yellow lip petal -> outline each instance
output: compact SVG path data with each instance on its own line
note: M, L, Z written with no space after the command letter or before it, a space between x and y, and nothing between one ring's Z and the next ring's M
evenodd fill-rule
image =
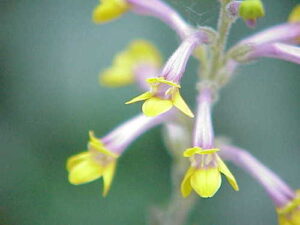
M179 109L181 111L188 116L192 118L194 117L194 115L190 109L181 96L179 92L179 90L175 91L175 92L172 97L172 101L175 107Z
M85 160L83 161L72 168L69 172L69 182L72 184L77 185L87 183L95 180L102 176L103 169L100 165L96 163L91 160Z
M145 100L150 99L152 97L152 93L148 92L146 92L134 98L129 101L128 101L124 104L130 104Z
M157 116L169 110L173 107L172 101L168 100L161 99L156 97L153 97L145 101L142 107L142 110L145 115L150 117Z
M202 197L204 198L213 197L220 187L221 185L221 176L219 171L218 168L207 168L203 169L197 169L193 174L191 177L191 185L194 190Z
M104 186L102 195L105 197L106 197L109 191L114 177L116 167L116 163L115 161L111 163L110 163L105 169L103 173L103 178Z
M194 172L195 170L195 168L194 167L190 167L187 171L182 181L181 186L181 192L183 197L188 197L190 194L192 190L191 181L190 183L190 178Z
M237 183L235 178L226 165L223 161L218 155L217 158L217 159L220 172L224 174L227 180L235 191L238 191L239 189L239 187Z
M66 167L68 171L72 170L72 168L73 168L77 165L83 161L88 160L91 156L89 152L83 152L78 154L77 154L68 158Z

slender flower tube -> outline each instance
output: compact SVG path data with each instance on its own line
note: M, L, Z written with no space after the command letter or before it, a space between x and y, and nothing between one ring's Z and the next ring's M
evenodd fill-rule
M145 100L142 109L145 115L150 116L156 116L165 112L169 110L174 106L188 116L193 118L193 114L181 96L179 91L180 87L180 81L185 71L188 60L192 54L194 49L200 44L207 42L207 36L203 31L198 31L184 40L179 47L173 54L169 59L165 65L160 75L157 77L146 79L150 86L150 91L144 93L125 103L129 104Z
M254 157L250 153L243 149L234 146L228 145L221 145L222 151L220 154L225 160L231 161L239 167L243 169L248 173L256 180L261 184L276 206L276 210L278 214L278 220L280 225L300 225L300 190L294 191L279 177L275 173L265 166Z
M191 162L191 166L187 171L181 185L181 190L183 197L189 196L193 188L197 194L204 198L213 197L220 187L221 185L221 173L223 173L233 188L237 191L238 187L236 180L230 171L217 153L220 150L214 147L214 135L211 118L211 107L213 103L213 92L211 88L203 88L200 92L198 99L198 108L196 122L194 129L193 140L193 147L185 150L182 156L190 158Z
M275 26L272 27L262 31L247 38L241 41L240 44L256 45L256 46L264 44L275 43L273 42L293 43L297 43L297 38L299 38L300 36L300 22L295 22L293 23L289 22L291 23L286 23Z
M300 64L300 48L295 46L281 43L273 43L271 44L266 44L258 47L254 47L251 52L245 56L248 60L255 59L261 57L266 57L275 58Z
M183 38L189 34L194 29L190 25L186 23L182 17L172 8L161 0L100 0L100 4L94 9L93 16L93 21L96 23L104 23L119 17L123 14L130 10L139 14L145 15L152 16L159 19L165 23L177 32L180 37Z
M77 185L90 182L102 177L104 182L103 196L106 196L111 186L115 171L117 160L127 147L137 138L142 134L153 127L167 120L173 112L161 116L149 118L143 115L139 115L119 126L107 135L100 139L96 138L93 132L89 132L90 139L87 146L88 150L86 151L70 157L67 161L67 165L66 166L69 173L68 179L71 184Z
M247 38L241 41L230 50L228 54L230 58L238 62L243 62L255 59L261 57L267 57L276 58L300 64L299 63L299 48L290 44L295 44L300 43L300 18L299 14L300 8L298 5L291 13L287 23L275 26L258 33Z
M135 82L137 83L139 87L146 90L148 86L145 80L153 76L159 72L162 63L162 59L161 55L159 51L154 45L147 41L143 40L136 40L131 42L127 48L116 55L111 66L100 73L100 83L105 86L112 87L118 87L128 85Z

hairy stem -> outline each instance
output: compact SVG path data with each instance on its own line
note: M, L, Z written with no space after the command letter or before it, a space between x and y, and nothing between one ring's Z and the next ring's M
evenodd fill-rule
M183 159L178 160L174 160L172 168L172 178L173 188L172 186L173 191L172 192L170 201L163 217L163 220L162 225L181 225L185 224L190 212L192 209L195 203L196 199L195 195L192 195L185 199L181 196L180 189L180 184L186 168L187 167L182 165L186 165L186 160L182 157Z
M221 5L219 18L218 23L218 37L215 44L212 47L212 55L210 61L210 68L208 76L209 79L215 79L218 74L219 69L223 66L224 62L224 53L227 41L228 36L233 20L227 14L226 10L226 6L230 1L228 0L226 1L221 1Z
M191 146L191 125L183 118L176 121L166 124L164 128L164 139L168 150L172 157L171 178L172 183L170 200L167 205L164 209L160 208L156 208L152 213L152 217L150 223L152 225L184 225L196 201L196 196L192 195L187 198L183 198L180 192L180 185L185 172L188 167L189 162L186 158L182 157L182 152L187 148Z

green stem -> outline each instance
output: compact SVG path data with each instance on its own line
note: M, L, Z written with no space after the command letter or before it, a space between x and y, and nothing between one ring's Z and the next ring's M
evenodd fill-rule
M164 214L163 219L162 225L184 225L196 201L196 196L192 195L187 198L183 198L179 190L180 190L180 185L182 178L184 175L186 168L186 159L182 159L178 160L174 160L173 167L172 165L173 190L170 201L168 205L167 209Z
M188 167L190 162L182 156L182 152L187 148L191 146L191 126L190 121L186 120L186 118L182 117L177 120L165 125L163 134L166 146L169 152L172 157L171 178L172 183L170 199L167 206L162 211L162 208L156 208L155 211L152 211L152 215L150 223L152 225L184 225L197 199L195 195L191 195L187 198L183 198L181 194L180 189L181 182Z
M218 37L216 41L215 45L212 46L212 54L210 62L210 69L208 77L210 79L215 79L218 74L219 69L223 66L224 62L224 53L228 37L229 32L233 21L227 14L226 10L226 6L230 1L228 0L226 1L222 1L221 4L220 13L218 23Z

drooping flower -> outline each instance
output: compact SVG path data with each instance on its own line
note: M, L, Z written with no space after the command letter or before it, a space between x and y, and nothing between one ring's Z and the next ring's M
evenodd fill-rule
M69 173L69 182L75 185L87 183L95 180L103 176L104 184L103 196L106 196L110 188L113 178L115 171L116 165L116 161L119 155L106 147L101 140L96 138L93 132L90 132L90 140L88 146L88 151L80 153L69 158L67 162L67 169Z
M287 23L275 26L251 36L243 40L235 46L230 50L230 54L234 60L239 62L243 62L256 59L262 57L276 58L300 64L300 48L294 45L299 43L300 37L300 22L299 18L294 14L297 13L297 6L292 12L289 19L289 22Z
M207 36L203 32L199 31L190 36L186 39L182 43L169 59L165 65L160 75L160 76L152 78L146 79L150 86L150 91L144 93L125 103L128 104L134 103L140 101L145 101L142 108L144 114L148 116L156 116L165 112L169 110L174 106L184 113L190 117L193 117L193 114L181 96L179 91L180 87L180 81L185 71L186 65L193 51L198 45L207 41Z
M300 190L297 190L295 194L295 197L288 202L285 206L281 207L276 210L278 214L278 220L280 225L300 225Z
M190 157L191 165L187 171L181 185L181 191L183 196L186 197L191 193L192 189L196 191L197 194L204 198L213 197L220 187L222 179L221 176L221 172L225 175L228 181L236 192L239 188L234 177L217 153L219 149L214 147L214 137L211 116L211 106L213 102L213 92L211 88L204 88L200 93L198 101L198 109L195 127L194 126L193 143L194 147L185 150L183 154L184 157Z
M133 83L135 80L140 86L144 87L146 84L145 79L155 75L158 72L162 62L162 58L160 53L156 47L148 41L142 40L137 40L130 43L128 47L123 51L117 54L113 61L112 66L106 69L100 73L100 83L106 86L111 87L118 87L127 85Z
M294 191L277 175L272 171L260 162L246 150L230 145L221 145L220 147L224 151L220 152L220 153L223 158L227 160L231 161L239 167L243 169L248 173L261 184L270 197L274 203L278 216L278 221L280 225L300 225L300 190Z
M130 10L131 11L139 14L151 16L155 17L159 19L165 23L177 32L180 37L183 38L191 32L192 32L193 28L183 20L181 16L172 8L161 0L100 0L100 4L94 9L93 16L93 21L96 23L104 23L110 21L119 17L125 13Z
M163 116L149 118L142 115L137 116L121 125L104 137L100 139L95 137L93 132L89 132L90 139L88 143L88 150L86 151L70 157L67 161L67 165L66 166L69 173L69 182L75 185L84 184L95 180L99 178L103 177L104 186L103 191L103 196L106 196L111 186L115 172L117 160L127 147L133 141L146 131L170 118L171 113Z

